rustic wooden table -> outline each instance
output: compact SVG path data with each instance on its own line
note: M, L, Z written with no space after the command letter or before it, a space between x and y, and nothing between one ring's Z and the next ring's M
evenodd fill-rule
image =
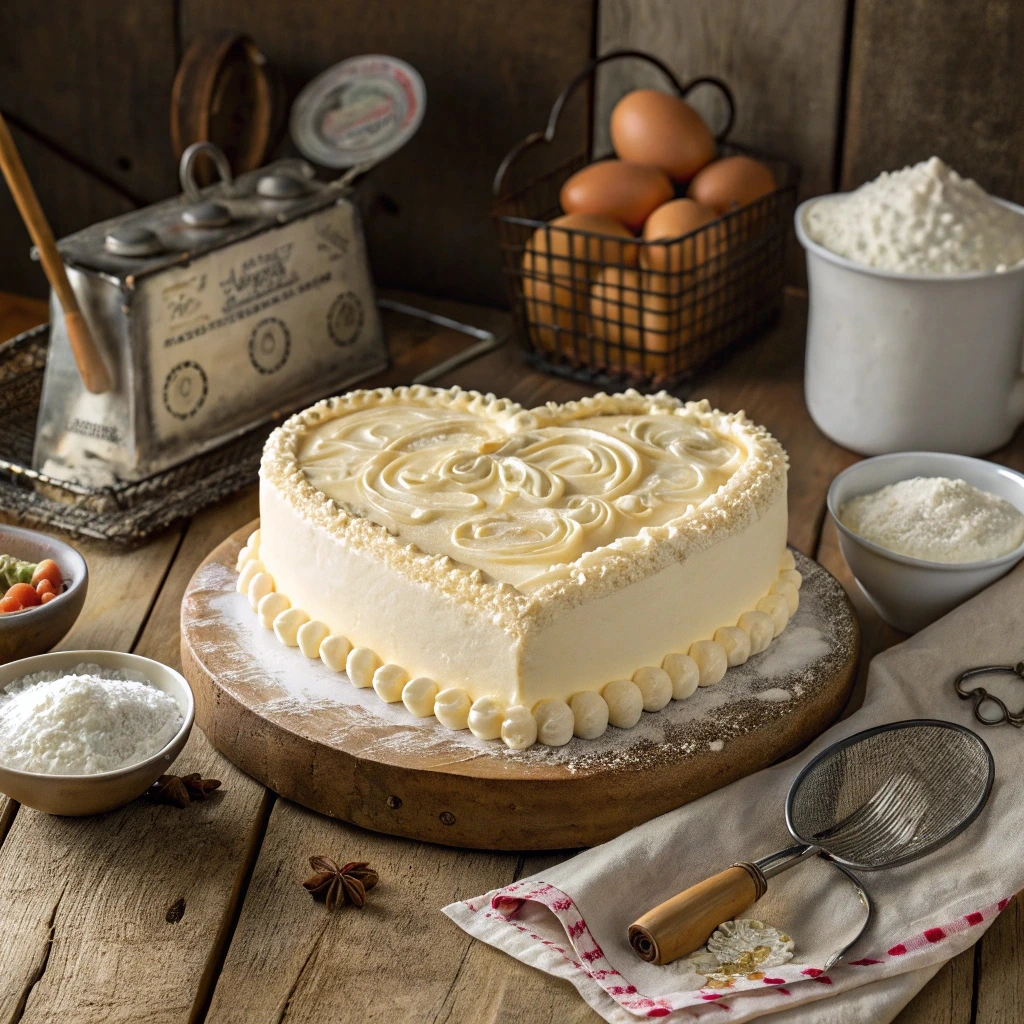
M195 729L175 769L222 779L223 791L211 801L180 810L143 801L97 819L59 819L0 800L0 1024L39 1022L226 1022L341 1021L470 1022L593 1022L599 1020L568 984L524 966L464 934L437 910L451 901L507 884L565 856L465 851L390 838L314 814L285 801L236 769ZM827 485L857 457L831 443L812 424L802 398L802 354L806 309L804 296L791 294L779 327L685 390L726 409L742 409L771 428L790 453L790 542L828 567L847 587L864 624L861 680L871 655L901 639L868 608L846 570L824 508ZM179 666L179 605L187 581L208 550L258 514L256 490L252 488L129 551L77 541L91 568L90 592L82 616L60 647L121 649ZM1024 977L1017 950L1024 941L1024 918L1017 898L978 943L944 967L897 1019L903 1024L993 1024L1021 1019ZM453 372L439 383L502 393L527 406L581 397L585 387L543 375L526 367L512 344ZM328 915L301 887L310 854L369 860L382 879L365 908ZM451 332L388 316L394 366L373 383L401 383L465 343ZM43 305L0 295L0 339L46 317ZM507 329L507 317L491 310L434 302L438 309L489 329ZM1024 440L1019 439L995 458L1024 469Z

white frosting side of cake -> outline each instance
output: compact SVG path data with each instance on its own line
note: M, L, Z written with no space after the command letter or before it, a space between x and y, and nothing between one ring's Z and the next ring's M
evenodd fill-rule
M260 488L261 535L260 558L271 570L277 589L335 634L347 636L353 644L375 650L382 662L400 664L413 676L429 676L444 686L460 686L476 697L485 692L513 695L516 685L515 639L486 615L453 601L439 590L395 572L370 553L339 544L331 531L296 514L295 508L265 479Z
M718 414L705 403L681 403L665 394L649 397L632 392L528 410L489 395L415 387L352 393L307 409L270 435L261 470L261 528L239 556L240 588L282 640L315 657L340 670L338 650L354 645L388 671L377 693L423 713L433 683L438 718L452 728L478 727L518 749L533 742L566 743L570 720L576 735L597 736L606 723L632 725L636 702L653 712L670 691L677 700L719 680L727 667L764 648L796 609L799 576L786 549L786 455L771 436L739 414ZM729 650L713 638L723 626Z

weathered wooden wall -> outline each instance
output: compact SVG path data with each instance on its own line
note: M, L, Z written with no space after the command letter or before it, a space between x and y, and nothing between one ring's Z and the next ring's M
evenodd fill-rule
M842 165L842 188L854 187L880 173L938 155L995 194L1018 201L1024 200L1024 5L1018 0L909 0L856 0L853 23L848 106Z
M733 138L799 162L804 196L855 186L880 172L936 153L998 194L1024 199L1024 95L1017 56L1024 46L1024 5L1015 0L900 0L783 0L516 0L377 0L372 5L349 0L81 0L1 0L0 5L0 109L9 114L26 162L58 236L178 190L168 128L169 89L183 46L199 32L233 27L251 33L285 76L290 97L319 71L352 54L379 51L406 58L422 72L428 88L427 117L416 139L362 182L372 260L378 282L482 302L502 302L496 247L487 211L492 173L507 148L543 123L559 89L594 53L627 46L649 50L668 62L682 79L712 73L730 82L739 108ZM610 105L625 89L657 78L632 61L603 69L590 113L585 94L571 107L553 160L583 145L591 119L599 149ZM40 295L46 287L7 191L0 187L0 289ZM801 255L794 247L789 277L799 282ZM707 95L695 98L713 121L717 111Z

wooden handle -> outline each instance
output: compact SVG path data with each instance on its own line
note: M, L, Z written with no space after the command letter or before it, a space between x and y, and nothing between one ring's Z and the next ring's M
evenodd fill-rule
M667 964L694 951L704 944L717 926L739 914L764 895L768 885L759 869L752 864L742 863L735 865L673 897L647 913L630 926L628 932L631 946L642 959L660 965Z
M84 384L90 392L101 393L111 390L112 382L101 355L83 318L60 256L52 233L4 118L0 114L0 166L25 225L37 249L44 272L65 314L69 339L74 357Z

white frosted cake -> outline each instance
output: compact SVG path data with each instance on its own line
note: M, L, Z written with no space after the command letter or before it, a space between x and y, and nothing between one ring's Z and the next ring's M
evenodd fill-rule
M797 609L800 578L787 548L786 454L776 440L742 415L633 391L529 410L490 394L416 387L354 392L319 403L286 421L268 440L261 467L260 526L239 556L239 589L276 637L391 702L403 701L410 713L520 749L538 741L555 745L622 727L720 680L728 668L765 649Z

